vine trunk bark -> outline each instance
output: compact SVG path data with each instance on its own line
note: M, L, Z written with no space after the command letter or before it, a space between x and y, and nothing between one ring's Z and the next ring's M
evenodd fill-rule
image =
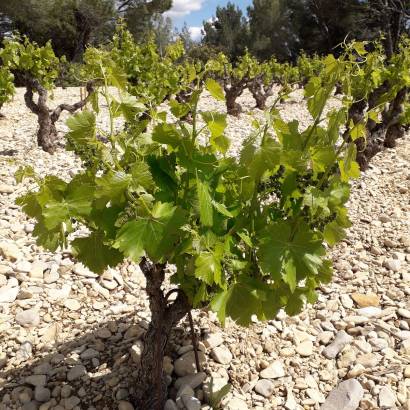
M163 369L163 360L167 344L172 328L190 311L191 307L187 298L183 292L179 291L176 298L173 302L169 302L161 289L165 276L165 265L161 264L155 264L144 258L140 264L141 269L147 281L146 289L149 299L149 303L151 314L151 322L144 338L144 344L138 376L136 391L136 401L137 409L163 410L167 397L167 386L165 376Z
M266 110L266 103L268 98L273 95L273 82L269 84L264 84L264 80L263 76L258 76L252 80L248 83L248 87L254 99L256 104L256 108L262 110Z
M58 133L55 125L60 116L63 111L67 111L72 113L85 106L90 96L94 90L92 82L88 83L86 88L88 93L86 98L72 105L68 104L59 104L54 110L50 110L47 104L48 94L47 89L43 87L37 79L26 79L26 91L24 97L26 105L36 116L37 114L39 128L37 134L37 143L45 151L53 155L57 147L57 143ZM34 95L35 91L38 95L38 99L36 103L34 100Z
M408 92L407 86L399 91L394 99L382 113L380 122L376 122L369 118L366 123L366 138L360 138L355 141L357 148L357 155L356 159L362 171L369 167L369 161L379 152L386 148L393 148L396 144L396 140L404 135L404 129L400 122L400 117L403 111L403 105L406 100ZM364 121L366 112L375 107L378 103L379 99L384 93L388 91L389 85L385 83L370 95L368 101L363 99L352 104L349 110L348 117L348 123L352 120L354 124ZM348 128L344 133L344 138L350 139Z
M224 79L224 87L226 103L227 113L234 116L239 116L242 111L242 108L240 104L235 101L240 96L241 96L249 81L247 78L237 79L227 76Z

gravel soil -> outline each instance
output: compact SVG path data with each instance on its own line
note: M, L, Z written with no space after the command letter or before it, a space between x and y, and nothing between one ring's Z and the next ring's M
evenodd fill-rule
M289 317L281 311L274 320L244 329L229 321L223 330L211 311L194 312L195 327L200 335L200 357L204 372L196 375L187 322L182 322L172 335L164 365L170 386L167 409L210 409L213 393L228 383L233 386L221 407L229 410L264 409L308 410L377 409L410 409L410 139L407 135L397 146L377 155L369 168L353 186L349 209L353 225L344 241L331 250L335 273L333 281L320 289L318 302L296 317ZM6 118L0 120L0 410L134 409L128 400L138 382L135 378L142 349L141 339L149 319L148 306L144 290L144 277L137 266L127 263L98 277L79 264L66 252L50 253L37 246L32 236L33 224L13 202L31 186L28 182L16 186L13 175L19 165L32 165L39 175L53 174L67 179L78 171L81 162L61 148L52 156L36 147L36 118L24 106L23 89L18 89L14 101L4 106L2 112ZM251 131L252 118L263 118L263 113L253 109L253 100L246 92L241 100L245 112L238 118L228 118L228 134L232 141L232 152L237 153L241 142ZM288 101L279 106L286 120L297 119L302 129L311 122L301 93L298 89ZM76 102L80 94L78 88L55 91L55 102ZM204 110L225 108L205 95L199 107ZM66 128L63 115L58 124L62 139ZM98 121L103 126L105 118L104 109ZM337 105L339 101L333 100L328 108ZM348 385L349 397L342 390ZM343 407L349 399L351 407Z

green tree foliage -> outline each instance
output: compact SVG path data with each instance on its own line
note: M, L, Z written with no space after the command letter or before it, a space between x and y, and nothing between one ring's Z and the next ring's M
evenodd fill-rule
M297 27L293 27L291 10L288 6L288 0L254 0L252 5L248 8L249 24L251 41L250 42L250 50L260 59L267 59L274 55L280 60L287 60L293 58L298 37L297 34Z
M91 49L87 50L85 58L88 68L93 70L91 77L103 79L104 75L100 68L101 64L95 62L103 55L104 62L111 61L116 66L118 82L126 83L127 91L145 104L147 108L155 108L165 100L169 99L190 84L196 76L197 64L184 60L184 47L181 41L170 44L162 51L162 56L153 38L141 44L136 42L128 29L123 25L119 25L113 40L111 51Z
M3 46L0 50L0 58L4 66L15 72L26 79L33 78L39 81L44 88L51 90L54 86L54 82L58 76L60 65L60 60L55 54L50 41L40 47L37 43L29 41L27 37L22 38L18 37L5 39Z
M398 0L254 0L252 4L247 10L249 21L243 20L242 13L232 5L217 9L217 14L223 12L222 17L229 16L229 19L219 18L213 22L204 24L206 35L204 40L206 44L216 45L231 58L239 56L231 51L232 39L238 39L243 52L243 42L242 38L246 40L250 50L254 55L263 60L275 55L280 61L289 60L295 61L301 50L305 50L309 54L317 53L323 55L334 52L338 53L342 51L341 45L347 36L351 39L366 40L373 40L384 34L384 44L387 55L391 55L396 52L401 34L409 31L410 1ZM236 34L244 33L248 30L248 37L242 35L237 38ZM238 19L242 19L243 24L238 24Z
M298 56L297 62L298 78L299 83L303 85L307 83L310 79L315 76L319 76L321 72L324 67L324 63L323 59L316 54L310 57L303 52Z
M176 32L179 39L183 42L185 51L189 52L196 46L195 42L192 38L191 33L188 26L186 22L184 22L184 24L181 30Z
M245 18L240 8L229 2L225 7L217 7L215 16L212 21L204 22L204 37L203 42L204 44L216 47L230 58L234 60L244 53L245 50L248 45L249 35L248 26Z
M135 39L139 42L143 42L146 36L155 26L154 17L167 11L172 7L172 0L119 0L118 3L117 12L126 22L129 29L134 36Z
M173 40L173 26L172 21L170 17L165 17L161 14L157 14L153 17L152 26L152 31L154 35L155 41L157 45L159 54L162 56L165 54L166 48Z
M363 18L363 2L359 0L304 0L297 6L294 2L291 7L298 7L299 30L298 34L300 48L310 53L314 53L325 54L335 52L335 47L340 46L336 51L341 52L340 45L348 35L350 39L361 39L365 37L366 26L367 22Z
M202 43L194 43L190 49L188 49L187 56L193 60L206 64L210 60L217 58L217 57L220 52L217 47Z
M2 6L3 12L10 21L10 28L28 36L31 40L43 45L51 39L56 54L60 56L64 55L71 60L79 61L87 44L92 43L97 43L109 33L112 26L112 20L115 15L113 0L23 0L18 2L5 2Z
M260 58L267 59L273 54L280 60L290 60L294 61L302 49L310 53L324 54L331 53L333 48L343 42L348 33L357 39L358 21L362 26L360 0L340 0L334 1L326 0L254 0L252 6L248 7L249 22L252 40L251 45L251 51Z
M382 33L384 36L383 43L386 53L389 58L398 51L400 43L400 36L404 33L409 33L410 13L410 1L406 0L368 0L361 3L361 8L362 22L364 23L365 31L362 36L363 38L370 39L378 38Z
M156 27L153 17L171 8L171 1L156 1L140 0L128 1L102 0L23 0L16 2L1 2L0 11L3 18L3 31L17 30L40 45L45 45L51 38L54 50L58 56L65 55L69 60L80 61L87 45L96 45L107 42L112 36L116 19L122 17L126 20L133 34L141 39L150 30Z

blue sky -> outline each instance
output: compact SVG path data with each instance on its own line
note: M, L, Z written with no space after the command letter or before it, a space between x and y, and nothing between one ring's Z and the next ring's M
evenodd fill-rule
M215 15L216 6L223 6L227 4L229 0L173 0L173 8L166 14L171 17L176 27L181 28L185 21L190 28L191 34L193 38L198 39L200 34L200 30L202 26L203 21L209 19ZM234 1L230 1L246 11L246 7L252 3L252 0L242 0Z

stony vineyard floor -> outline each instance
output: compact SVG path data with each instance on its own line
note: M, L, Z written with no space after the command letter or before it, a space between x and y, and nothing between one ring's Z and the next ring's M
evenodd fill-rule
M296 317L287 317L283 312L267 324L256 323L247 330L230 323L222 330L212 312L194 312L195 327L201 334L200 351L203 373L195 374L194 358L186 321L181 323L172 336L164 363L170 386L167 409L208 409L213 395L208 383L212 378L214 392L229 382L233 387L221 407L228 410L311 409L335 410L346 409L410 409L410 140L407 136L396 149L388 150L374 158L371 168L354 184L349 208L353 225L346 240L331 251L336 271L333 282L321 288L319 301ZM136 265L126 264L97 277L71 258L69 253L49 253L37 247L31 234L33 225L14 204L14 199L30 186L15 184L13 174L20 164L32 164L40 175L51 173L67 178L79 168L79 161L61 149L52 157L35 147L36 120L23 105L22 89L13 102L3 108L6 119L0 119L0 409L46 410L113 409L128 410L133 408L127 400L138 382L135 378L142 347L141 339L149 319L147 300L144 293L144 278ZM304 128L310 121L299 91L284 106L286 118L297 118ZM249 130L252 116L246 113L239 119L229 119L229 134L235 142L234 153ZM57 90L56 99L75 100L79 94L78 89ZM252 108L252 102L247 94L241 99L246 109ZM215 103L205 96L200 104L208 109ZM352 405L343 407L348 395ZM60 122L62 133L66 127Z

